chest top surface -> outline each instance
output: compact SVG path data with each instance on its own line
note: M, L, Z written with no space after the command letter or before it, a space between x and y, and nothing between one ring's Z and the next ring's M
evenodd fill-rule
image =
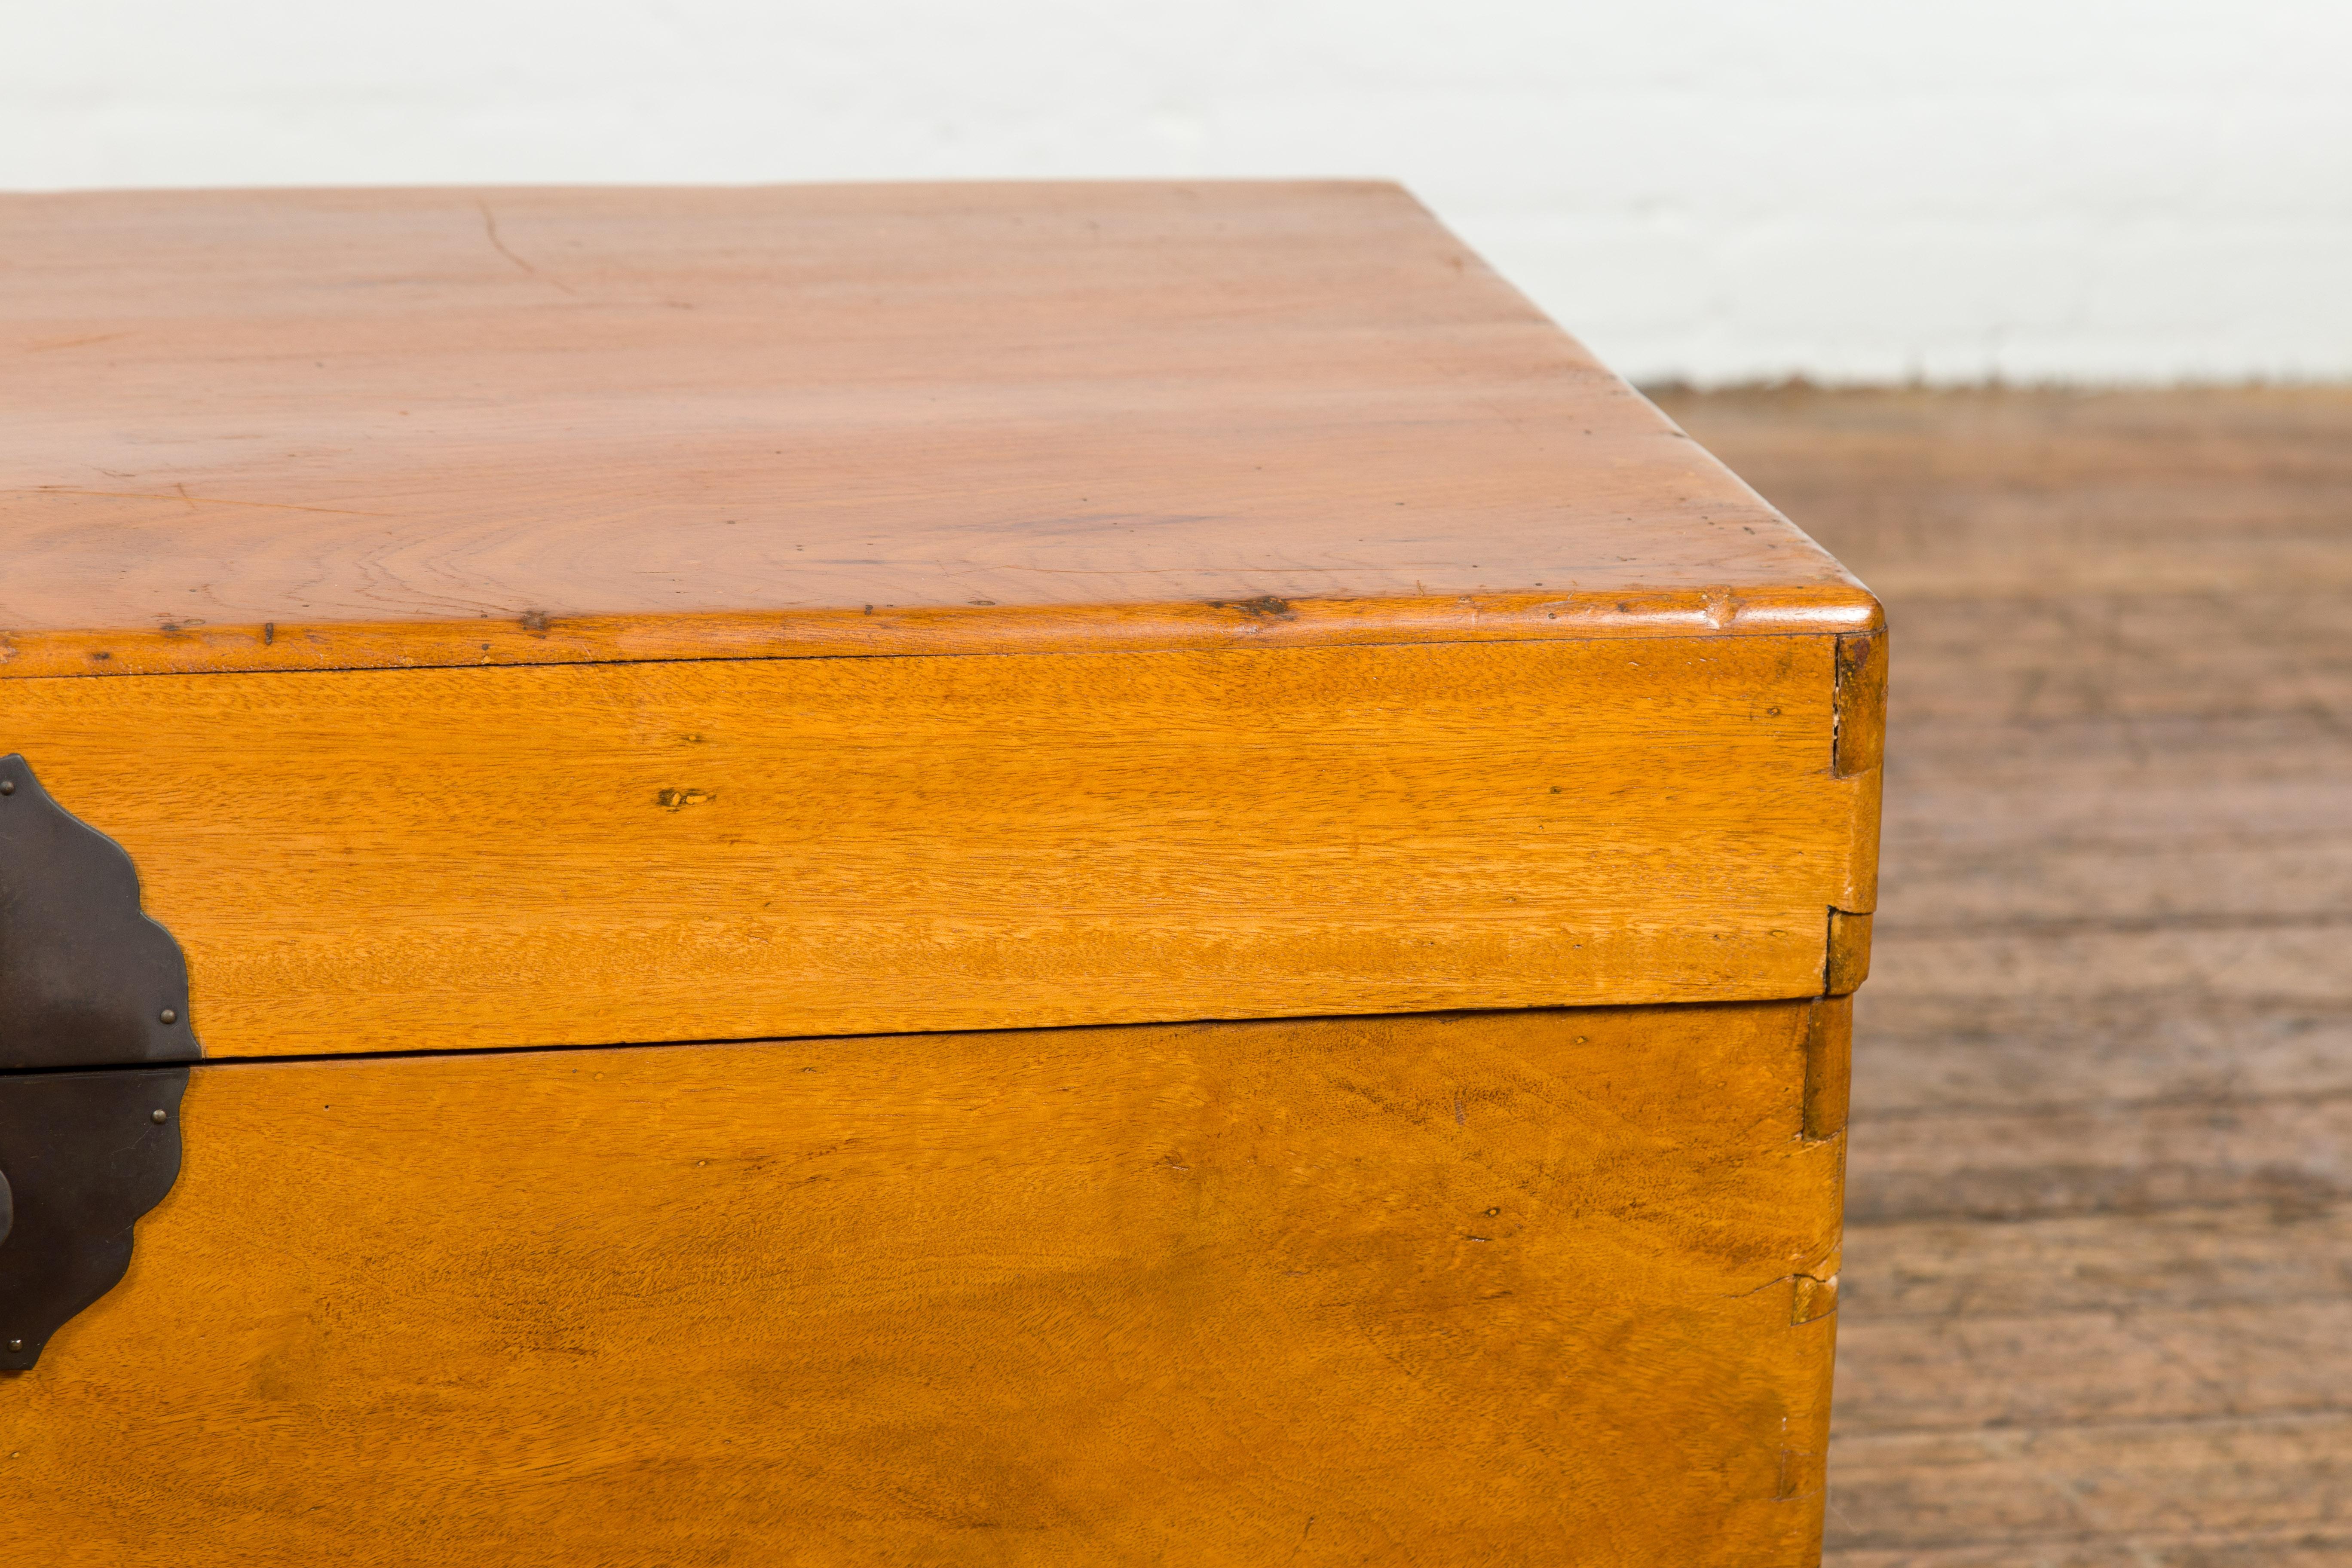
M15 364L0 428L0 673L18 676L755 655L1395 641L1865 629L1876 606L1842 568L1501 280L1402 190L1384 184L1204 184L110 193L0 197L0 341Z

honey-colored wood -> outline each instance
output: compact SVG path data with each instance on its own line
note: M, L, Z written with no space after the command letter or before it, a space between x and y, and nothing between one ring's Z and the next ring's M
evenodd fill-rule
M253 1056L1808 995L1822 990L1830 908L1864 908L1876 775L1840 780L1831 769L1834 638L1680 637L1241 652L715 661L0 682L0 727L62 805L122 844L141 870L145 905L188 952L193 1026L210 1056Z
M0 349L19 367L0 426L0 743L139 867L146 907L185 947L196 1036L181 1183L142 1226L131 1274L0 1388L0 1563L80 1565L1391 1563L1807 1564L1817 1555L1840 1228L1847 1004L1869 961L1885 659L1875 601L1824 554L1386 184L1165 184L697 191L277 192L0 196Z
M141 1226L131 1275L0 1388L0 1555L52 1568L266 1568L476 1562L525 1567L971 1563L1811 1564L1818 1551L1843 1142L1801 1137L1807 1003L1286 1022L194 1068L185 1103L187 1164L176 1190Z
M0 676L665 658L1869 631L1877 606L1838 565L1514 292L1400 189L1382 184L1192 183L730 189L110 193L0 195L0 351L16 369L0 392Z
M181 1183L142 1226L131 1274L0 1390L0 1562L91 1565L1361 1563L1808 1564L1817 1556L1838 1263L1849 992L1868 965L1885 660L1876 603L1835 563L1385 184L1169 184L698 191L278 192L0 197L0 349L24 366L0 428L0 743L138 865L146 906L185 947L195 1035Z

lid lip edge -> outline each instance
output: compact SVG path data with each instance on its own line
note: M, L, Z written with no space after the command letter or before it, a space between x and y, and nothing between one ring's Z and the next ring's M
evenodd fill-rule
M1137 604L562 615L531 612L516 618L310 622L135 630L95 629L0 632L0 679L534 666L740 659L940 657L1236 650L1654 637L1856 635L1884 629L1885 612L1870 590L1851 580L1761 588L1670 586L1332 599L1260 597Z

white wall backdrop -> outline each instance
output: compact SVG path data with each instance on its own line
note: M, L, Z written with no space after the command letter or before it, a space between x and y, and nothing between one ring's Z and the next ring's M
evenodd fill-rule
M789 181L976 176L1373 174L1400 176L1542 303L1627 373L1643 380L2352 377L2352 2L2338 0L0 0L0 187L486 182Z

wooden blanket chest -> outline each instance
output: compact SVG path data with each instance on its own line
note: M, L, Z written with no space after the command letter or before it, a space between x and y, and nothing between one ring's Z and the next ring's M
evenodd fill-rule
M1885 639L1868 592L1387 184L1216 184L125 194L0 197L0 331L12 369L0 450L0 1557L64 1565L1372 1563L1800 1564L1818 1555L1839 1235L1849 995L1865 970L1874 889Z

